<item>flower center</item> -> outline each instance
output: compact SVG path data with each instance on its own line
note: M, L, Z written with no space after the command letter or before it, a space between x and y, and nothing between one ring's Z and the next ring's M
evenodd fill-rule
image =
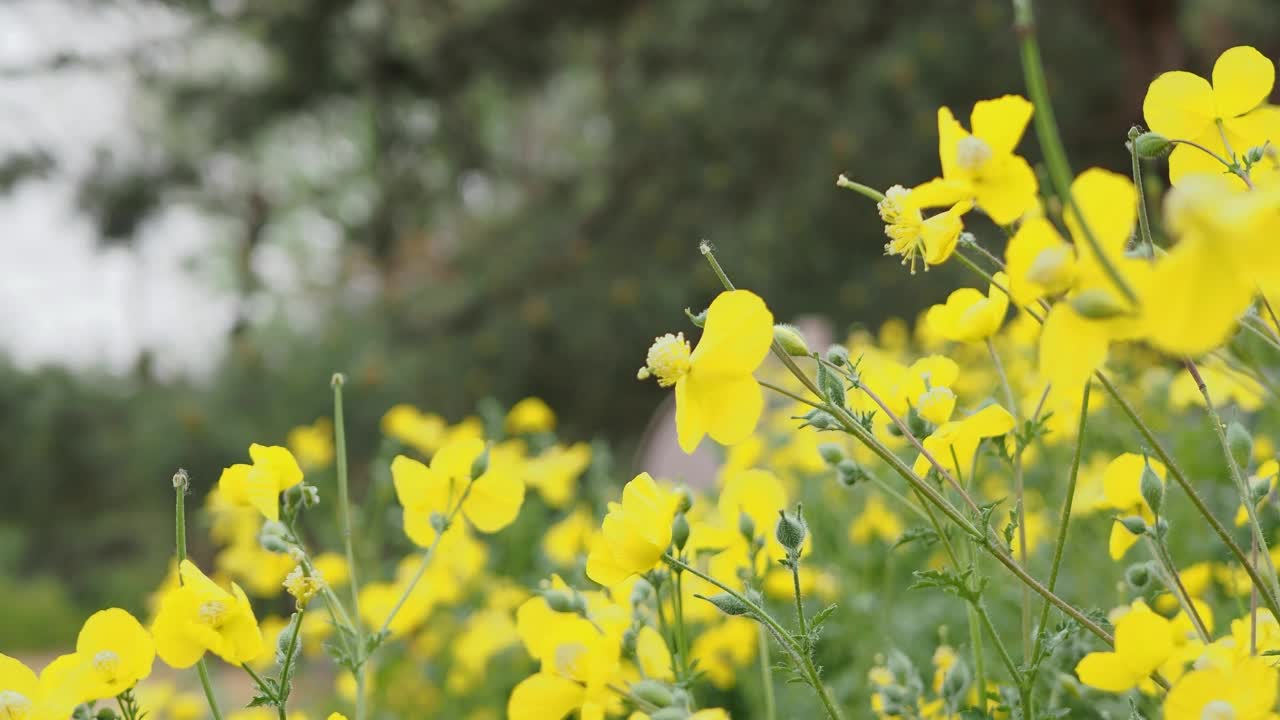
M925 248L922 230L924 220L920 210L906 203L912 191L898 184L887 189L884 199L877 204L881 219L886 223L885 232L891 241L885 244L885 252L889 255L901 256L904 265L909 265L913 275L918 260L922 258Z
M1222 700L1214 700L1204 706L1201 715L1201 720L1234 720L1237 716L1234 709L1230 703Z
M29 717L33 704L30 699L20 693L10 690L0 691L0 720L25 720Z
M200 622L213 628L219 628L226 621L227 609L225 604L219 601L208 601L201 605L198 612Z
M106 682L113 682L116 678L120 668L121 660L118 654L110 650L104 650L99 652L93 657L92 664L101 679Z
M960 140L957 145L957 164L961 169L972 172L976 171L992 158L993 152L989 144L977 137L970 135Z
M682 332L674 335L669 334L656 338L647 355L645 368L657 377L659 385L666 387L673 385L691 370L691 351L689 343L685 340Z

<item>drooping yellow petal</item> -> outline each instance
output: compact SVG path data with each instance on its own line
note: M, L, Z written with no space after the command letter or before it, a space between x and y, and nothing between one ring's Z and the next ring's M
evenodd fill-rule
M964 432L983 438L995 437L1012 431L1016 424L1014 417L1002 406L994 404L985 407L960 421Z
M670 680L674 679L671 656L665 641L659 632L650 625L646 625L639 632L636 639L636 657L646 677L661 680Z
M907 198L907 206L916 209L923 209L935 207L952 206L973 196L971 184L953 179L935 178L912 188Z
M740 375L755 372L769 351L773 337L773 316L761 298L747 290L735 290L721 293L710 305L703 334L691 356L692 374L704 375L733 374Z
M979 101L975 103L970 117L973 134L985 141L996 155L1013 153L1020 141L1033 112L1033 105L1023 97L1015 95L1006 95L995 99Z
M510 525L518 515L524 499L525 487L519 476L507 468L492 468L472 483L462 507L463 512L474 527L482 532L493 533Z
M1108 550L1110 558L1114 561L1121 560L1140 538L1125 528L1118 520L1112 524L1109 535Z
M949 108L944 106L939 109L937 114L938 120L940 162L944 179L959 178L957 151L960 141L969 135L959 123Z
M1141 476L1148 464L1163 483L1166 477L1166 467L1157 460L1145 458L1141 455L1134 453L1123 453L1109 462L1103 472L1103 492L1108 506L1125 512L1132 512L1144 502L1140 487Z
M1156 266L1142 303L1148 340L1159 349L1176 356L1196 356L1217 348L1231 338L1240 317L1247 311L1257 289L1247 276L1236 273L1232 264L1223 260L1223 244L1231 238L1216 238L1213 244L1206 238L1190 237L1180 242Z
M718 443L728 446L739 443L750 437L756 426L764 407L763 389L751 375L717 375L705 376L695 371L684 379L685 394L701 411L707 434ZM676 424L680 425L680 411L678 407ZM682 447L691 452L682 439Z
M1203 77L1184 71L1173 71L1161 74L1150 85L1144 99L1143 112L1147 126L1153 131L1172 139L1190 139L1198 136L1213 123L1216 113L1216 105L1213 88Z
M1070 245L1064 241L1050 222L1044 218L1030 218L1023 223L1007 245L1005 253L1010 291L1018 305L1027 305L1046 295L1060 292L1068 288L1074 276L1074 252Z
M1108 337L1102 325L1082 317L1067 303L1059 302L1050 310L1041 335L1039 347L1039 367L1041 377L1052 385L1052 394L1059 397L1077 398L1093 372L1105 363L1109 341Z
M507 716L510 720L560 720L581 705L585 697L586 691L582 686L573 681L548 672L539 672L520 682L513 690L508 701Z
M1090 168L1080 174L1072 184L1073 200L1103 252L1113 265L1122 257L1136 221L1137 193L1129 177L1097 168ZM1100 265L1075 213L1067 212L1066 219L1081 262L1090 265Z
M690 378L686 375L675 383L675 395L676 411L675 422L680 447L686 453L693 453L706 433L708 424L707 413L701 405L702 398L698 395L690 392Z
M1113 652L1094 652L1086 655L1076 666L1076 672L1082 684L1107 692L1119 693L1132 689L1139 679L1121 658Z
M1224 51L1216 61L1212 73L1213 93L1217 109L1217 117L1228 118L1241 115L1253 109L1266 100L1272 90L1275 79L1275 70L1273 62L1251 46L1237 46Z
M924 246L924 259L927 265L939 265L946 261L953 252L963 228L962 215L973 207L970 201L965 200L957 203L944 212L936 214L924 221L920 228L921 236Z
M1124 658L1140 675L1147 675L1161 665L1172 654L1173 644L1169 620L1155 613L1145 606L1137 604L1115 623L1115 643L1116 653Z
M979 182L975 182L976 202L996 224L1009 225L1038 204L1038 180L1032 168L1024 158L1016 155L997 156L988 164Z

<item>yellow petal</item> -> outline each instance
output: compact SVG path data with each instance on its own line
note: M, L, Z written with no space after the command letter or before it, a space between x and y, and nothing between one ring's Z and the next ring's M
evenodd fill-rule
M1137 209L1137 194L1131 180L1127 177L1098 168L1090 168L1079 175L1072 185L1072 197L1105 255L1115 264L1122 256L1135 224ZM1075 213L1067 213L1067 223L1077 248L1077 253L1083 262L1099 264Z
M508 701L507 716L510 720L560 720L581 705L585 697L585 689L571 680L546 672L541 672L524 679L513 689Z
M1071 279L1074 261L1071 248L1062 238L1050 222L1044 218L1030 218L1022 224L1007 245L1005 253L1010 291L1018 305L1028 305L1044 295L1064 291Z
M937 114L938 120L940 162L944 179L959 178L957 158L957 152L960 141L969 135L957 121L949 108L944 106L939 109Z
M953 206L957 203L972 197L972 187L969 183L941 178L935 178L912 188L906 200L907 206L918 209L947 206Z
M1083 684L1105 692L1119 693L1132 689L1140 679L1115 652L1094 652L1086 655L1076 666L1076 673Z
M675 388L676 415L675 420L679 444L684 453L693 453L707 431L707 414L701 404L703 398L690 392L689 376L685 376L677 381Z
M599 536L592 544L588 556L585 570L589 579L605 587L612 587L621 583L633 574L630 570L619 564L614 558L603 536Z
M1012 431L1016 424L1014 417L1002 406L993 404L985 407L961 421L962 432L982 438L995 437Z
M704 332L690 358L693 368L691 372L705 376L715 374L750 374L758 368L769 351L773 337L773 317L762 299L750 291L736 290L721 293L708 308Z
M1156 347L1175 356L1196 356L1217 348L1231 338L1240 316L1250 307L1256 288L1247 277L1234 272L1231 263L1223 261L1222 241L1229 238L1216 238L1212 247L1208 238L1191 237L1184 239L1156 264L1153 276L1142 301L1148 340Z
M1039 367L1041 377L1050 383L1055 396L1074 399L1078 397L1094 371L1103 364L1107 356L1108 340L1105 330L1101 325L1084 318L1067 304L1060 302L1053 306L1046 319L1039 343Z
M672 659L665 642L661 635L652 626L646 625L640 631L637 636L636 649L636 657L646 677L662 680L670 680L674 678L672 667Z
M1213 123L1216 113L1214 90L1204 78L1185 71L1174 71L1161 74L1150 85L1144 100L1143 111L1147 126L1153 131L1172 139L1191 139L1198 136Z
M466 499L463 503L463 512L474 527L482 532L492 533L502 529L511 524L518 515L524 499L525 487L519 476L505 468L492 468L472 483Z
M36 674L20 661L0 653L0 688L20 693L30 699L34 699L37 695L38 681Z
M1237 46L1224 51L1216 61L1212 73L1214 98L1216 102L1218 117L1229 118L1246 113L1265 101L1273 88L1275 77L1274 63L1251 46Z
M1002 225L1011 224L1026 212L1036 207L1038 203L1038 180L1033 170L1024 158L1014 155L1006 155L992 160L980 180L975 182L976 202L995 223Z
M1140 486L1141 476L1148 464L1162 482L1166 477L1166 467L1157 460L1145 458L1135 453L1123 453L1109 462L1102 473L1103 493L1107 503L1111 507L1127 513L1144 504Z
M683 381L685 398L701 411L706 431L716 442L727 446L739 443L750 437L756 426L764 407L763 390L751 375L719 375L703 376L696 368ZM680 426L680 410L678 406L677 411L677 425ZM682 446L689 452L684 442L682 433ZM679 392L676 401L680 404Z
M1139 536L1130 532L1118 521L1112 523L1110 532L1108 549L1109 555L1113 561L1118 561L1122 559L1129 550L1138 542Z
M1020 141L1033 112L1033 105L1023 97L1015 95L1006 95L996 99L979 101L974 105L971 117L973 134L985 141L996 155L1010 154L1015 150Z
M449 488L450 496L455 498L471 479L473 465L477 458L484 452L485 446L482 440L471 436L448 443L439 449L432 458L430 466L432 472L439 476L445 487Z
M1170 621L1152 611L1144 605L1136 606L1118 620L1115 627L1115 652L1138 674L1145 676L1163 664L1172 653L1173 645Z
M924 258L927 265L939 265L946 261L953 252L963 228L962 215L972 208L972 203L966 200L957 203L946 211L935 215L924 221L921 226L921 234L924 244Z

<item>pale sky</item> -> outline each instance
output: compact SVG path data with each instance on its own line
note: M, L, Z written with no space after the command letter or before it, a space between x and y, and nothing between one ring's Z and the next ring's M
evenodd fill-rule
M158 369L165 374L205 371L217 363L234 311L231 301L185 269L188 259L217 242L216 227L191 208L167 207L144 226L135 250L97 248L92 222L75 207L76 180L88 168L97 147L106 144L125 154L144 142L129 115L136 94L126 66L111 69L71 69L0 80L0 155L43 147L54 154L59 165L50 178L23 183L15 193L0 197L0 348L24 367L54 364L127 371L142 347L156 352ZM61 52L108 53L181 30L182 22L172 16L63 0L13 0L0 5L0 69L29 66Z

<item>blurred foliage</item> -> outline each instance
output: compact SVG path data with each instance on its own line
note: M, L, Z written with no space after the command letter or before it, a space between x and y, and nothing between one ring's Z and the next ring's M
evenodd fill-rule
M167 548L146 539L169 525L167 479L181 465L205 488L254 441L281 441L287 428L328 412L328 375L338 368L352 375L349 406L356 467L374 451L359 444L390 404L406 399L456 418L488 395L508 403L535 392L558 409L570 434L633 438L661 396L652 386L627 381L647 345L685 305L709 301L716 284L693 248L709 238L740 283L767 296L780 318L818 312L842 322L877 323L888 307L907 314L945 296L948 282L903 283L903 270L884 257L873 206L833 186L840 172L872 185L913 184L937 174L935 108L950 103L963 118L972 100L1022 90L1007 2L832 3L494 0L460 3L325 0L263 3L151 0L191 18L180 38L122 55L146 88L136 113L146 152L103 151L82 183L80 199L107 243L128 243L151 214L174 203L196 204L224 233L192 266L193 281L218 283L239 298L239 316L219 370L200 380L157 380L145 355L130 378L0 366L0 529L17 529L22 543L5 573L55 572L84 607L125 601L162 572ZM1141 88L1161 68L1205 65L1224 46L1249 41L1275 57L1280 18L1267 0L1040 3L1039 16L1056 109L1075 163L1127 168L1117 128L1140 119ZM36 152L0 162L2 187L48 172L55 162ZM282 249L302 281L290 286L256 260L269 245ZM93 58L58 57L48 72L92 68ZM317 254L338 258L332 276L311 276ZM994 229L977 228L995 246Z

